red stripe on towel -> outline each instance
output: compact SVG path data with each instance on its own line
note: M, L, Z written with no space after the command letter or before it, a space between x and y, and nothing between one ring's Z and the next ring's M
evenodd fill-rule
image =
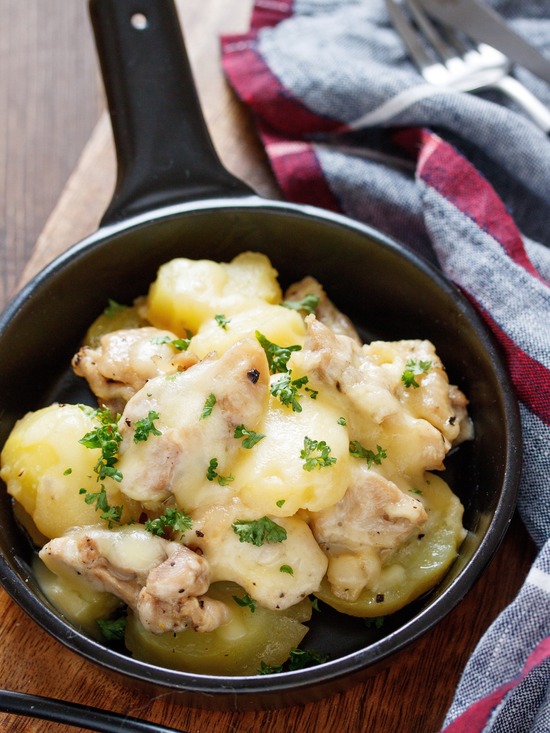
M512 690L534 669L550 658L550 637L546 637L535 649L528 658L526 663L518 676L509 682L499 687L492 693L473 704L452 723L444 729L443 733L482 733L492 713L502 701L508 692Z
M414 150L418 157L417 173L425 183L433 188L498 242L511 259L534 277L548 285L531 262L525 250L522 238L513 219L505 208L503 203L487 180L452 146L427 129L411 129L397 133L396 140L408 148Z
M310 132L326 132L338 129L341 125L340 121L318 115L311 111L298 99L292 95L272 72L256 49L256 33L251 33L238 36L226 36L222 38L222 63L226 75L237 94L266 125L287 135L291 138L302 139Z

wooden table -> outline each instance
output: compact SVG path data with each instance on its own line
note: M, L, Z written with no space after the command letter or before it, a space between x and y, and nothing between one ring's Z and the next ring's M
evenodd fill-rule
M115 170L109 123L106 117L85 1L51 0L0 0L3 30L0 39L0 175L2 215L0 222L0 300L3 305L17 286L65 248L94 230L112 192ZM387 670L346 692L317 703L273 711L249 712L209 712L174 705L113 682L110 676L74 655L41 630L0 590L0 685L131 714L194 733L288 733L338 731L342 733L434 733L439 729L466 661L486 628L516 594L535 556L535 548L517 517L490 567L466 598L439 626L408 650ZM226 86L220 67L218 40L220 33L246 30L253 0L179 0L180 10L189 53L203 107L215 144L225 165L265 196L279 196L248 117ZM0 714L0 730L8 732L59 733L66 727L30 719Z

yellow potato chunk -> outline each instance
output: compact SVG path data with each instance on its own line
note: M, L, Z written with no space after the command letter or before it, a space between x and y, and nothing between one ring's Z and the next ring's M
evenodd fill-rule
M219 314L228 317L261 303L279 303L283 297L277 279L277 273L266 256L259 253L246 252L237 256L229 263L218 263L208 260L194 260L179 258L172 260L161 267L149 291L146 307L147 318L155 327L168 329L182 337L189 331L196 333L204 322Z
M47 538L59 537L72 527L91 524L104 524L94 504L87 504L80 491L83 487L89 493L100 492L100 487L93 469L100 455L100 449L90 449L79 443L81 438L98 425L91 411L78 406L54 404L35 412L29 413L16 423L2 451L0 476L4 481L11 496L20 503L33 520L38 530ZM136 518L136 505L121 494L116 483L108 478L104 482L109 506L125 506L121 521L129 521L132 517Z
M319 511L340 501L349 484L349 441L347 429L338 423L340 415L339 409L321 392L313 399L302 387L299 402L302 411L293 411L291 407L284 405L275 397L271 397L269 408L257 430L266 436L251 450L242 450L238 465L234 468L235 481L233 487L245 504L259 512L266 511L276 516L291 516L301 509ZM325 442L327 461L323 460L323 449L307 443L306 439L317 442ZM276 375L271 379L276 380L281 375Z
M428 518L420 533L399 549L386 562L373 587L366 587L356 601L348 601L337 597L331 592L328 580L324 579L320 590L315 595L340 612L356 617L378 617L393 613L425 593L439 582L457 556L458 549L467 534L462 525L463 506L442 478L426 472L418 497L428 513Z
M205 321L200 327L198 332L191 340L189 349L201 359L214 350L219 356L236 342L246 337L254 338L257 330L270 341L280 346L302 345L305 337L305 323L298 313L281 306L267 303L261 303L253 307L233 315L222 328L214 318Z
M164 667L201 674L209 674L237 676L257 674L263 662L269 666L283 664L288 658L291 650L299 645L308 630L304 623L311 617L311 605L308 598L287 611L271 611L256 605L252 613L250 605L239 605L234 597L245 603L246 596L240 586L230 583L216 583L209 588L208 596L225 602L230 611L230 620L212 632L198 633L191 629L182 632L154 635L146 631L133 614L129 616L125 640L127 647L137 659Z
M133 329L149 325L147 321L141 316L138 306L124 306L111 302L110 304L91 325L86 334L84 340L84 344L93 348L97 348L100 345L101 337L107 334L118 330L127 329Z
M115 596L109 593L96 590L83 580L79 582L79 577L74 574L70 579L68 575L60 576L49 570L39 558L35 557L33 564L33 570L38 583L45 596L63 615L67 620L83 629L94 638L101 639L101 634L96 620L108 618L121 604L120 600Z

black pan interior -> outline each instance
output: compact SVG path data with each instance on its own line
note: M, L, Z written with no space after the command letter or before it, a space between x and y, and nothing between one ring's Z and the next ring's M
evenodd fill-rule
M430 267L360 224L355 226L337 216L296 207L264 203L253 197L242 202L222 200L180 207L179 211L96 234L39 276L6 312L1 325L3 352L0 367L1 445L19 416L53 401L90 401L90 396L67 366L90 322L103 310L109 297L126 304L146 292L160 264L179 256L227 261L245 249L267 253L279 273L283 287L310 273L324 285L331 299L351 317L365 339L427 338L433 341L448 370L450 381L459 385L470 398L470 411L476 426L475 442L462 446L449 459L445 477L466 506L465 521L469 534L460 557L440 587L398 615L380 631L368 630L363 622L350 620L340 625L332 612L320 614L308 637L310 645L337 660L384 639L404 623L413 620L437 598L446 595L446 610L458 602L497 546L513 511L520 444L515 403L497 349L465 298ZM9 496L1 488L0 545L6 566L10 568L4 584L28 611L30 594L38 591L28 569L31 549L11 518ZM476 569L460 576L466 563L477 553ZM500 493L506 483L507 493L503 500ZM490 541L485 535L492 520Z

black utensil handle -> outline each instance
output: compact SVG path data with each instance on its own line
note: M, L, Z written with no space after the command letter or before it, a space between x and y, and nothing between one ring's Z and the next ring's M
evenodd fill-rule
M68 726L82 728L100 733L122 733L126 731L130 733L185 733L185 731L165 726L134 717L53 698L40 696L28 693L0 689L0 711L12 714L59 723Z
M173 0L90 0L89 7L111 119L118 163L118 176L113 198L103 217L102 226L161 207L190 200L222 195L250 195L252 191L223 167L212 144L201 109L183 39L176 7Z

